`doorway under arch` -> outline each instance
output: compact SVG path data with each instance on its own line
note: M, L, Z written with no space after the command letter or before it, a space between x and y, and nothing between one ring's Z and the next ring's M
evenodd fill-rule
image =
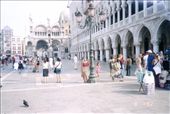
M121 45L121 39L119 35L117 35L116 38L115 42L116 40L115 44L116 43L117 50L117 54L122 54L123 52Z
M139 50L143 53L144 53L148 50L151 49L152 50L153 49L153 45L151 43L151 35L149 29L144 26L140 31L139 36L140 34L139 38L140 36L140 45L141 43L140 48L142 50Z
M135 57L135 51L134 40L133 35L129 30L126 36L126 40L127 52L127 57L131 57L131 58Z
M111 38L109 36L108 41L109 53L109 54L110 59L113 55L113 51Z

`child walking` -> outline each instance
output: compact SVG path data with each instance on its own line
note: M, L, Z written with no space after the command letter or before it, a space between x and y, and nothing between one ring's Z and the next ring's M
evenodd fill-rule
M96 65L96 77L97 77L101 76L99 74L101 71L101 67L99 62L97 62Z

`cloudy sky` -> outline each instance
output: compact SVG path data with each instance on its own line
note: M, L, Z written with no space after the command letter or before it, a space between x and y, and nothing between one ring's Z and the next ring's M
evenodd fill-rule
M7 25L11 27L13 30L15 36L27 36L29 31L29 16L31 16L33 20L33 22L39 24L44 23L42 24L47 24L47 18L49 18L51 24L57 23L59 16L60 12L64 10L64 9L68 10L67 7L68 2L67 0L63 1L65 0L58 1L60 0L54 1L32 1L20 1L22 0L16 1L11 1L13 0L6 1L2 0L4 1L1 1L1 29L5 26Z

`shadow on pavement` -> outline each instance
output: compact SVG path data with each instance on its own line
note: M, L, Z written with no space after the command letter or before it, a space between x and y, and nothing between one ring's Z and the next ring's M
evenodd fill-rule
M124 94L137 95L145 95L137 90L117 90L119 91L115 90L117 91L112 91L114 94L115 92L120 94Z

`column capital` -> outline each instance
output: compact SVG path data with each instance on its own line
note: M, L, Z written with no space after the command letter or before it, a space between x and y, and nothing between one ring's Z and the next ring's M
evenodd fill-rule
M124 8L126 8L127 5L125 1L122 1L121 7Z
M140 46L140 43L134 43L135 46Z
M151 43L154 45L158 45L159 42L156 40L151 40Z
M133 4L132 3L132 0L128 0L127 3L129 5Z

